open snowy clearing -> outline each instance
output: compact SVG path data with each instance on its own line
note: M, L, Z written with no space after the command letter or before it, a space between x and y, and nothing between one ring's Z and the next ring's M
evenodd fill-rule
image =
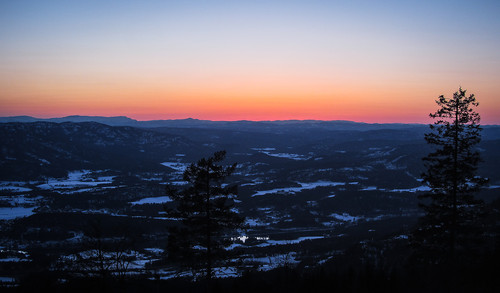
M46 190L59 189L65 189L81 187L94 187L99 185L112 184L114 176L103 176L96 178L98 179L89 178L89 175L93 172L89 170L81 170L79 171L73 171L68 173L68 179L57 179L51 178L47 180L47 183L41 184L36 187Z
M140 200L132 202L130 203L133 205L152 204L160 204L170 202L173 200L168 196L162 196L160 197L154 197L144 198Z
M300 192L304 190L309 190L314 189L318 187L324 187L344 185L347 183L343 182L321 181L316 181L318 182L312 182L306 183L302 182L298 182L296 183L300 185L300 187L296 187L278 188L270 190L259 191L256 193L252 195L252 197L270 194L294 194Z
M1 207L0 210L0 220L9 220L17 218L30 216L34 214L34 211L35 207Z

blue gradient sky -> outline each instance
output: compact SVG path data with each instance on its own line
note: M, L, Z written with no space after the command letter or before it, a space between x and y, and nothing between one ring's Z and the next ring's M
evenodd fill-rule
M340 119L370 122L428 122L427 114L435 109L434 99L441 94L449 96L461 86L476 94L481 104L479 110L485 123L500 123L500 1L1 1L0 6L0 116L27 115L46 117L73 115L125 115L139 119L166 119L191 117L211 120Z

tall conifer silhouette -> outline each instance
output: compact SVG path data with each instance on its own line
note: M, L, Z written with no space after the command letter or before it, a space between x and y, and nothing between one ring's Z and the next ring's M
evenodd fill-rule
M466 91L460 88L450 100L441 95L436 102L440 109L429 116L436 121L430 125L431 131L425 135L426 141L436 149L423 158L426 170L422 175L424 182L431 188L430 192L421 196L421 206L425 212L425 216L420 219L420 223L414 234L414 239L421 252L425 252L432 262L438 262L455 258L457 252L467 249L480 231L477 221L482 212L482 202L474 198L474 194L487 182L476 174L481 155L475 147L480 141L480 116L474 109L479 105L473 94L466 96Z

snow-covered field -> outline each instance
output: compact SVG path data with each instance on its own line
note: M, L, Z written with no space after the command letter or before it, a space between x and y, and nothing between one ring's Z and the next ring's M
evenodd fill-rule
M344 222L355 222L362 218L361 217L351 216L350 214L346 213L339 214L337 213L333 213L329 216L337 220Z
M373 191L377 190L389 192L400 192L398 193L404 192L408 192L412 193L419 192L426 192L431 190L432 189L428 186L423 185L421 186L416 187L412 188L395 189L391 189L379 188L376 186L368 186L360 189L360 191Z
M252 148L252 150L255 150L266 155L273 157L284 158L294 160L308 160L312 158L311 156L306 156L298 154L290 153L284 153L274 152L277 150L274 148L266 147L268 148Z
M130 203L133 205L152 204L160 204L169 202L173 201L167 196L162 196L158 197L154 197L144 198L140 200L132 202Z
M89 175L93 172L89 170L81 170L77 171L72 171L68 173L68 179L56 179L52 178L48 179L46 183L36 186L41 189L47 190L60 189L72 189L80 187L94 187L100 185L111 184L113 180L114 176L105 176L97 177L97 179L90 178Z
M258 244L257 246L260 247L265 247L275 245L280 245L295 244L308 240L322 239L325 237L323 236L306 236L304 237L300 237L296 239L286 240L267 240L266 242Z
M39 201L43 199L43 197L41 196L32 197L25 195L17 195L8 197L1 198L10 204L12 206L32 206L36 205Z
M406 189L393 189L389 191L391 192L420 192L429 191L432 189L428 186L420 186L418 187Z
M300 192L304 190L309 190L314 189L318 187L322 187L335 186L344 185L347 183L343 182L322 181L319 181L315 182L310 182L306 183L302 182L295 182L300 185L300 187L296 187L278 188L270 190L267 190L259 191L252 195L252 197L270 194L294 194Z
M1 186L0 187L0 191L6 191L19 193L22 192L29 192L33 190L30 188L18 186L8 185L3 185Z
M35 207L0 207L0 220L10 220L21 217L26 217L31 215L35 213L34 212Z
M164 162L160 164L164 166L165 166L174 170L182 173L189 165L190 164L178 162Z
M259 218L251 218L247 217L245 221L245 224L251 227L266 226L270 225L270 223L264 221Z

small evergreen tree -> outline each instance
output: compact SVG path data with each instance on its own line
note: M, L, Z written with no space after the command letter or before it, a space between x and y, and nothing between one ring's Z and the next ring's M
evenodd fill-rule
M173 227L169 230L168 247L169 259L181 261L196 270L203 269L208 280L213 276L213 267L216 261L221 260L225 252L224 248L232 244L231 233L243 225L244 220L234 208L234 201L237 191L237 185L223 185L224 180L234 172L237 164L226 166L218 165L225 157L226 151L218 151L208 159L204 158L188 166L183 175L183 180L188 182L188 187L180 192L168 188L167 193L174 202L175 207L166 211L169 217L177 218L180 222L180 226ZM203 264L200 269L199 264Z
M426 141L435 147L435 150L423 158L426 170L422 175L424 182L431 188L430 192L420 196L421 200L420 205L425 213L413 235L413 239L419 251L424 253L434 263L454 259L457 253L470 248L472 243L480 232L478 219L482 213L482 202L473 196L487 181L476 175L477 168L480 161L480 153L474 148L480 141L480 115L473 109L479 105L473 94L466 97L466 91L460 88L458 92L454 93L453 98L448 99L441 95L436 102L440 108L434 113L429 115L436 121L430 125L431 131L425 135Z

